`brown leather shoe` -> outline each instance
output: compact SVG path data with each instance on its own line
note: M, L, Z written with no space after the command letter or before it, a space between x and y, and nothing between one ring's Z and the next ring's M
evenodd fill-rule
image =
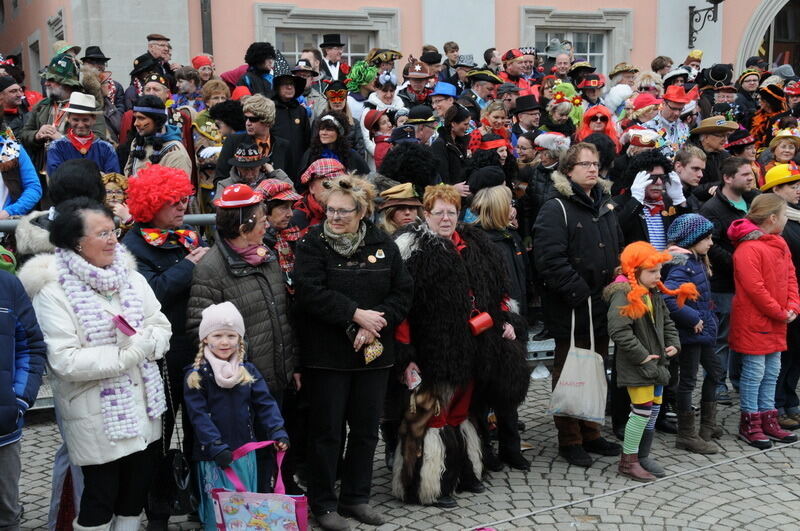
M638 459L638 454L628 454L622 453L618 469L620 474L640 482L647 482L655 480L655 476L640 466Z

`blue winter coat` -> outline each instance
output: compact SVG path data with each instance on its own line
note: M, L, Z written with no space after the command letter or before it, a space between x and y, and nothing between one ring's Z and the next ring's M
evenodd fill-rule
M95 162L102 173L120 173L120 168L119 159L113 147L110 143L96 138L86 154L81 154L72 144L68 138L65 136L50 144L47 153L47 174L51 177L60 164L67 160L80 158L84 158Z
M240 384L230 388L221 388L216 382L210 365L204 362L199 369L190 366L185 373L187 377L193 371L198 369L201 376L201 389L190 388L184 379L184 403L195 433L193 456L194 460L213 460L214 456L227 449L233 450L248 442L255 441L254 421L259 422L271 441L288 437L278 405L272 396L264 379L252 363L244 362L244 366L256 381L250 384Z
M664 284L670 289L675 289L685 282L693 282L701 295L696 301L687 300L685 305L679 309L675 297L664 294L665 301L670 312L670 316L676 324L682 345L696 344L709 345L715 345L717 333L717 321L711 305L711 288L705 265L691 252L673 246L668 250L674 257L668 264L668 269L664 278ZM705 326L700 334L696 334L693 329L701 318Z
M0 447L18 441L21 437L24 413L34 403L40 386L46 358L46 347L30 300L25 292L21 283L14 275L0 270Z

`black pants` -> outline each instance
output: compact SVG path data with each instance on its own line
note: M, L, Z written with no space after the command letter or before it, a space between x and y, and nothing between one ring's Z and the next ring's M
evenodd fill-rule
M800 407L800 399L797 393L797 387L800 380L800 325L795 321L788 326L787 341L787 351L783 352L781 356L781 367L778 379L776 384L775 401L775 405L776 409L780 409L783 413L788 412L795 413Z
M626 387L618 387L617 382L617 375L616 354L611 367L611 375L609 385L609 406L612 423L612 429L616 430L621 429L623 431L631 411L630 406L630 399Z
M384 400L389 369L381 369L357 371L342 371L319 369L305 369L303 375L310 402L310 423L308 463L308 494L311 510L316 514L337 510L337 499L334 488L342 439L342 432L345 421L350 428L341 477L341 487L338 501L346 505L369 503L372 478L374 453L378 440L378 426Z
M722 379L722 368L720 360L714 350L714 345L689 344L682 347L681 353L673 358L678 358L680 369L677 397L677 410L683 412L691 410L693 392L696 386L698 370L701 364L706 373L702 385L701 402L714 402L716 398L716 389Z
M668 404L672 407L676 407L679 381L679 355L677 356L672 356L668 361L668 368L670 375L670 379L668 383L664 388L663 397L663 403ZM662 415L666 414L666 408L662 407L659 414Z
M485 449L490 444L489 437L488 413L491 408L495 413L499 453L505 455L515 455L521 452L521 441L518 426L518 411L516 407L492 405L487 399L485 392L476 390L473 395L471 407L471 412L476 422L476 430Z
M110 522L113 516L138 516L144 507L156 464L156 458L160 451L161 440L153 443L146 449L105 464L81 466L84 479L84 490L81 498L78 524L89 527L102 525Z

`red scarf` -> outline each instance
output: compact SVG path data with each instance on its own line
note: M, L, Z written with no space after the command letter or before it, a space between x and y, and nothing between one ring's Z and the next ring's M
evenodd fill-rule
M323 208L317 201L312 194L309 192L304 195L304 197L296 202L293 209L299 210L306 215L308 222L307 228L303 230L303 235L312 226L320 224L325 218L325 213Z
M454 231L451 236L451 240L455 246L460 255L467 248L467 244L462 238L459 233Z
M429 88L425 88L419 93L415 92L411 87L412 86L407 86L406 89L408 94L413 96L416 98L416 102L420 104L424 104L429 95L434 91Z
M199 238L196 232L188 229L168 230L164 230L156 228L146 228L142 227L140 230L142 236L147 243L155 247L180 245L190 252L199 247Z
M73 130L70 129L66 135L72 145L77 151L83 155L87 154L91 147L95 138L94 133L90 133L89 137L80 137L75 134Z
M286 273L291 273L294 267L295 257L290 242L295 242L302 238L304 231L297 227L291 227L275 232L276 241L274 248L278 258L278 261L282 271Z

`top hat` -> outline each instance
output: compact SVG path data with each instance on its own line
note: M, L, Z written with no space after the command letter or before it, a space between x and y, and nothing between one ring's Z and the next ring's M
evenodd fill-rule
M604 81L600 75L596 74L586 74L576 88L580 89L593 88L601 88L605 86Z
M342 47L346 45L341 41L340 34L323 34L323 42L319 46L320 48L333 47Z
M536 110L541 110L541 105L537 101L534 95L530 94L524 94L526 95L519 96L516 101L516 105L514 110L514 114L519 114L525 112Z

